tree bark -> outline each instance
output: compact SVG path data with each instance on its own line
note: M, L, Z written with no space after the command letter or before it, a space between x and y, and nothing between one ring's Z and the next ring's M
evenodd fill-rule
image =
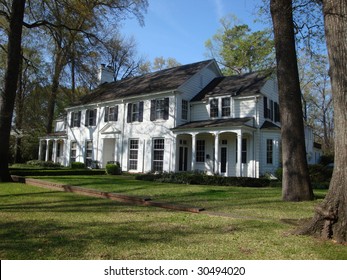
M296 53L292 9L292 0L271 0L270 7L274 30L275 47L276 51L277 71L281 124L282 152L283 167L282 190L282 198L286 201L300 201L313 199L313 193L310 182L307 163L306 154L301 95Z
M59 88L60 78L63 68L65 64L65 57L63 49L57 47L57 52L55 58L55 64L53 77L52 82L51 91L48 102L48 112L46 130L47 134L51 134L53 127L54 115L57 97Z
M8 47L7 68L5 76L5 83L4 90L1 94L0 103L0 173L0 182L6 182L11 181L11 177L9 173L8 165L9 155L9 148L10 134L13 114L16 94L18 84L18 80L21 56L21 52L22 30L25 4L25 0L13 0L12 4L12 8L9 25L8 42Z
M347 43L347 4L346 0L323 0L323 9L325 25L325 32L329 59L330 67L330 74L333 97L334 111L335 137L335 154L334 169L328 193L325 199L322 203L316 210L315 215L309 224L297 232L303 234L308 234L320 237L333 239L340 243L347 242L347 142Z

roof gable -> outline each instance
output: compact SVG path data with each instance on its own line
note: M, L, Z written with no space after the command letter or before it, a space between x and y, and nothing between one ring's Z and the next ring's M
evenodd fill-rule
M92 103L115 100L144 94L175 90L186 81L194 75L213 62L214 60L203 61L162 70L136 77L127 78L122 80L110 83L105 83L101 85L96 89L88 94L82 97L77 103L73 104L74 106Z

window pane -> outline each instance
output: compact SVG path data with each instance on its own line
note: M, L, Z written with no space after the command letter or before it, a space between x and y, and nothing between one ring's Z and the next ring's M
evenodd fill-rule
M267 164L272 164L273 162L273 140L271 139L267 139L267 148L266 146L267 152Z
M186 100L182 100L182 119L187 120L188 118L188 101Z
M230 116L230 98L223 98L222 101L222 114L223 118L225 116Z
M205 140L197 140L196 145L196 162L205 162Z
M210 102L210 117L218 117L218 99L212 99Z
M137 170L138 156L138 154L139 140L135 139L131 139L129 145L129 169L132 170Z
M153 171L162 172L163 170L164 152L165 144L165 140L163 139L154 139L153 142L153 162L152 167L153 165Z

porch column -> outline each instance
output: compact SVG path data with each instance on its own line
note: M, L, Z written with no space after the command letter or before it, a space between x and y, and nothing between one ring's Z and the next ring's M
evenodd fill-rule
M53 153L52 157L52 161L56 163L57 159L57 145L58 141L57 140L53 140L53 149L52 153Z
M39 147L38 156L38 160L41 160L42 148L42 141L40 138L39 143Z
M49 156L49 141L47 138L46 143L46 149L45 156L45 160L47 163Z
M239 177L242 177L242 131L241 131L237 133L237 171L236 175Z
M195 170L196 156L196 134L194 134L196 133L192 134L192 156L191 171L194 171Z
M215 145L214 156L214 160L215 158L214 165L214 170L215 174L219 174L219 133L215 133L215 142L214 147Z

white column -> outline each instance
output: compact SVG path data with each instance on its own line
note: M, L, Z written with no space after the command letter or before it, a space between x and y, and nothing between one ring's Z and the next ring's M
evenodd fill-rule
M39 147L38 156L38 160L41 160L42 148L42 141L40 138L39 143Z
M196 134L194 134L196 133L192 134L192 156L191 171L194 171L195 170L196 156Z
M52 154L53 153L52 157L52 161L56 163L57 161L57 145L58 141L57 140L53 140L53 150Z
M214 170L215 174L219 174L219 133L215 133L215 143L214 147L215 145L214 157L215 161L214 164L215 162Z
M242 131L241 131L237 133L237 174L235 174L239 177L242 177Z
M47 138L46 143L46 148L45 157L45 161L48 161L49 155L49 141Z

